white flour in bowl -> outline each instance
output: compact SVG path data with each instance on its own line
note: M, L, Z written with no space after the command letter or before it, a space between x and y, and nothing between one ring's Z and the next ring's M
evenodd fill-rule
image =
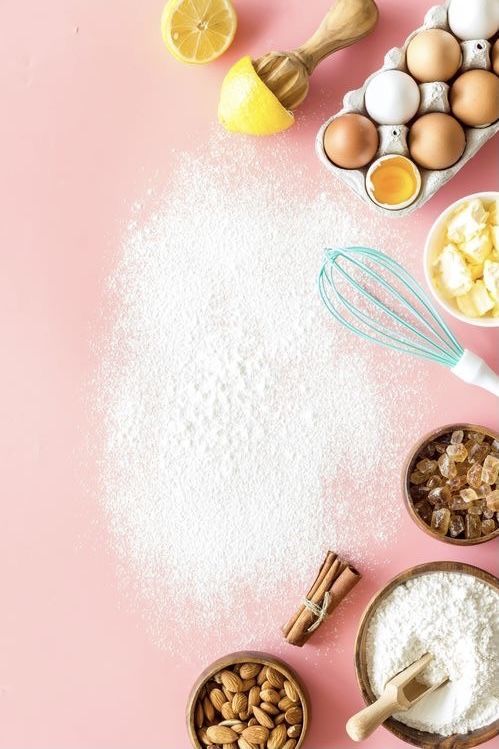
M186 656L206 648L247 647L275 634L304 594L328 547L345 556L362 571L389 557L401 514L400 471L407 447L421 434L429 366L383 351L352 336L331 320L319 298L316 282L324 247L340 243L376 244L415 268L421 261L401 228L377 217L324 177L329 193L317 189L317 177L301 169L299 144L294 154L284 138L256 147L253 141L219 135L198 155L181 154L165 193L152 191L145 208L138 205L123 242L122 255L110 285L118 312L103 355L99 394L106 429L102 464L104 501L123 566L123 581L150 625L155 640ZM408 420L399 418L404 408L412 409Z
M462 733L488 725L499 718L499 593L490 586L467 574L457 573L433 573L419 576L395 588L375 612L369 626L367 638L367 653L369 678L374 693L379 696L390 678L429 651L435 658L420 677L422 681L429 684L439 683L446 674L450 681L423 699L407 712L395 714L394 719L420 730L447 735Z

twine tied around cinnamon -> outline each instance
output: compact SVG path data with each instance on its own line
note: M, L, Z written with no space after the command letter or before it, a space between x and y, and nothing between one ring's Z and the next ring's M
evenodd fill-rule
M328 610L330 599L329 590L325 592L322 605L320 606L307 598L304 599L304 605L317 619L308 627L307 632L311 633L315 631L328 616Z

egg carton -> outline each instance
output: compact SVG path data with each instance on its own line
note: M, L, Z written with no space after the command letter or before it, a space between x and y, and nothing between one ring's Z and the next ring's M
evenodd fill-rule
M316 138L316 152L320 160L329 171L344 181L361 199L379 212L394 217L405 216L415 211L425 203L446 183L477 153L479 149L499 131L499 122L480 128L470 128L463 125L466 136L466 146L463 154L458 162L449 168L442 170L429 170L418 167L421 174L421 188L418 198L409 206L396 210L391 210L378 205L369 197L365 185L366 175L370 165L360 169L346 169L338 167L329 160L324 148L324 133L331 121L344 114L353 112L368 116L364 105L365 91L370 81L381 71L393 69L408 72L406 64L406 49L412 38L425 29L442 29L450 32L447 16L448 2L444 4L432 7L426 14L423 24L408 36L402 48L391 48L385 56L383 66L368 77L360 88L347 92L343 100L343 108L327 120L320 129ZM379 147L375 159L383 155L394 154L410 157L407 142L409 128L405 125L378 125ZM446 82L419 83L421 101L417 116L431 112L439 112L450 113L449 86ZM491 69L491 43L486 40L481 39L460 42L462 51L462 64L459 73L471 69Z

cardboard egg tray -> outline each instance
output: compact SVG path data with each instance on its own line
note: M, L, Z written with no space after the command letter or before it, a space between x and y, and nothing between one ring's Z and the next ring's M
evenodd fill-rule
M343 108L323 124L316 137L316 152L320 160L331 173L339 177L363 200L378 211L384 214L397 217L408 215L422 206L471 159L484 144L499 131L499 121L489 126L481 128L471 128L463 125L466 137L466 147L461 159L448 169L436 171L419 168L421 174L422 184L418 198L409 206L395 211L379 206L370 199L365 186L365 180L369 165L361 169L345 169L338 167L330 161L324 150L324 132L331 121L341 115L352 112L358 113L368 116L364 104L365 91L368 84L381 70L396 69L408 72L406 65L406 50L409 43L416 34L425 29L438 28L451 32L447 20L447 3L433 7L426 14L423 25L410 34L401 48L393 48L387 52L383 66L366 79L361 88L347 92L343 100ZM405 125L378 125L379 140L380 144L375 159L388 154L396 154L410 157L407 142L409 127ZM429 112L440 112L451 113L448 96L450 86L445 82L419 84L421 102L417 117ZM458 74L473 68L491 69L490 54L492 45L486 40L459 41L462 49L462 65Z

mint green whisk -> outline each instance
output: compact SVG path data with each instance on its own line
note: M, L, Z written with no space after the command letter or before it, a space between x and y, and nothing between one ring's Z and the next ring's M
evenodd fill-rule
M374 249L359 247L327 249L325 260L319 275L319 289L321 298L334 318L352 332L367 340L377 343L395 351L409 354L444 365L464 381L481 387L499 397L499 378L482 359L472 352L463 348L435 309L418 282L398 263L388 256Z

